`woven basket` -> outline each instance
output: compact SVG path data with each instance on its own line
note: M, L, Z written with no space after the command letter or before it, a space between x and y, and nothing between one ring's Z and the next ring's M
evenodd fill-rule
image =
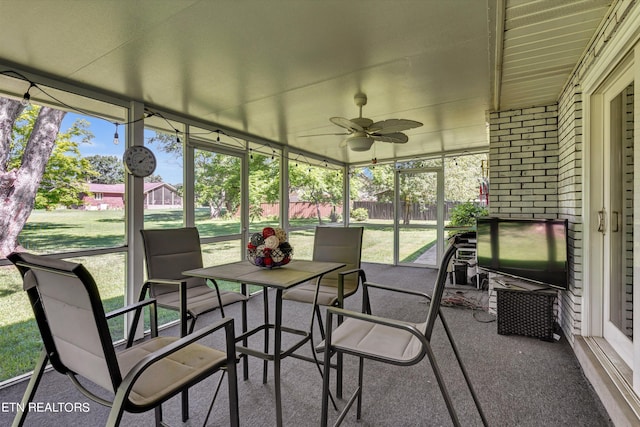
M553 341L554 329L554 301L557 293L513 290L509 289L497 289L497 322L498 334L507 335L513 334L538 338L544 340Z

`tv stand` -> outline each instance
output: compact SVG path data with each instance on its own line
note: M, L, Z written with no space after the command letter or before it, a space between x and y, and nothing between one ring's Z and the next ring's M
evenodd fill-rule
M520 335L538 338L542 340L555 341L555 312L554 307L558 291L548 286L533 283L515 279L500 278L493 281L497 296L497 324L498 334L505 335Z

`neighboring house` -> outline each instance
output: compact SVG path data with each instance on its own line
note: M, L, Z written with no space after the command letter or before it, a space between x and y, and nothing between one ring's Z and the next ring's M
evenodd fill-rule
M85 209L90 210L124 209L125 188L124 184L102 184L88 183L89 194L81 194L82 203ZM177 193L177 189L171 185L166 183L159 182L157 183L144 183L144 205L145 209L157 209L182 208L182 197Z

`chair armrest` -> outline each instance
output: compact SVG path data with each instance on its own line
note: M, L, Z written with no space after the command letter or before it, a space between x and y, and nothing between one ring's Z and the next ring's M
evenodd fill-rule
M187 310L187 284L186 279L174 279L152 278L148 278L142 286L140 298L142 300L145 293L150 284L155 284L172 285L177 286L180 298L180 312L181 336L187 335L187 319L188 315Z
M426 353L426 349L429 344L424 334L412 323L404 321L376 316L370 314L353 311L335 307L327 307L326 331L331 331L333 315L345 318L350 318L362 321L381 325L405 331L413 335L420 341L422 348L419 354L413 358L405 361L397 361L396 364L408 365L416 363L423 358ZM333 332L327 332L327 339L328 341Z
M427 301L431 301L431 297L427 294L422 292L416 291L379 284L368 282L363 283L362 308L362 312L371 314L371 304L369 294L369 288L374 288L386 291L408 295L418 296L421 297L426 298Z
M356 268L356 269L347 270L338 272L338 274L344 276L350 274L357 273L365 271L364 270L360 268Z
M187 283L185 279L173 279L153 278L148 278L145 282L145 284L155 284L174 285L178 286L183 283Z
M114 401L114 405L123 403L129 394L135 382L150 366L169 355L191 344L216 331L224 328L226 337L227 368L231 364L235 365L237 359L235 353L235 339L234 318L226 318L214 324L196 331L148 355L139 361L127 374L123 379L121 384L117 391Z
M345 276L351 274L358 273L360 280L364 283L366 280L366 276L364 270L360 268L348 270L338 272L338 300L337 302L339 306L343 306L344 292L344 280Z
M364 288L371 288L382 289L382 290L394 292L423 297L429 300L431 299L431 296L423 292L415 291L407 289L402 288L398 288L380 284L370 282L366 282L362 284Z
M105 319L111 319L118 316L123 315L123 314L134 310L139 309L147 305L156 304L156 300L153 298L148 299L114 310L109 312L105 314Z

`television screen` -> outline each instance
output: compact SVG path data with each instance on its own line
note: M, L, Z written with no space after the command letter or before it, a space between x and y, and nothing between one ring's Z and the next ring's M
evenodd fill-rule
M568 288L567 235L567 220L532 219L513 219L490 217L477 218L477 255L478 267L495 272L512 276L564 289Z

